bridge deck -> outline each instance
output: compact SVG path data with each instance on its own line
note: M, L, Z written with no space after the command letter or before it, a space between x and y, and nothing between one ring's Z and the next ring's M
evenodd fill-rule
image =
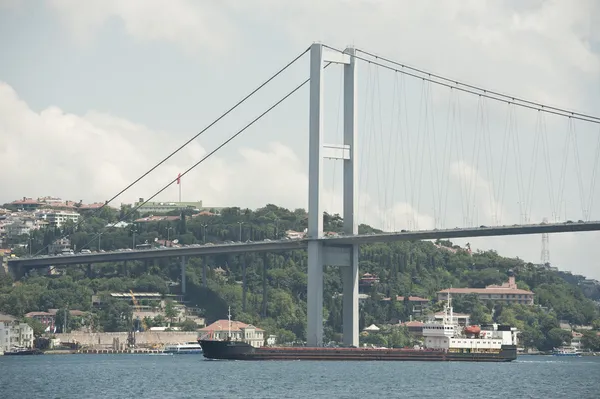
M277 241L206 245L144 250L135 250L100 253L59 256L43 256L28 258L8 259L9 266L40 268L40 267L81 264L88 264L173 257L247 253L252 252L273 252L306 249L309 239L290 240L286 239ZM418 240L458 238L499 236L570 232L600 231L600 220L591 222L563 223L470 228L461 228L437 230L409 231L400 232L328 237L320 238L326 246L339 246L380 242L389 242L407 240L411 241Z

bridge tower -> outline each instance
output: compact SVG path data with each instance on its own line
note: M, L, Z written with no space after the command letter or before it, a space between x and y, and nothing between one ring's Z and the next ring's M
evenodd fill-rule
M343 209L344 233L350 235L358 233L356 193L358 188L357 181L358 172L357 152L357 74L355 52L355 48L348 48L342 53L331 51L319 43L314 43L310 50L310 97L309 120L309 176L308 239L307 330L307 346L323 346L323 265L341 266L342 270L343 294L343 344L358 346L358 245L350 245L338 247L324 246L323 238L323 210L321 201L324 157L343 160ZM324 92L323 71L325 62L344 64L343 144L327 145L323 143L323 98Z

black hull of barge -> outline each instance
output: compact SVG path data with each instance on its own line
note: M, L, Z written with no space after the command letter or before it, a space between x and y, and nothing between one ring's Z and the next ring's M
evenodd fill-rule
M319 360L342 361L458 361L481 362L509 362L515 360L517 356L516 345L504 345L499 353L457 353L429 350L376 349L356 348L274 348L264 347L259 349L242 342L215 341L209 340L200 340L204 356L209 359L228 360L245 360L249 361L266 360Z

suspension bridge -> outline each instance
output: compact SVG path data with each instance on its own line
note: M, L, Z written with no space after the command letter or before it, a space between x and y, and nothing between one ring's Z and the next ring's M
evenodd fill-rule
M152 250L73 255L53 258L38 256L9 260L9 267L38 267L172 257L181 257L183 286L185 282L185 262L188 257L230 253L287 251L297 249L308 249L307 341L310 346L321 346L323 338L323 266L340 266L343 280L343 335L345 344L358 345L358 250L360 244L405 240L480 237L595 231L600 230L600 222L593 219L596 176L600 154L600 118L532 101L443 77L355 48L338 49L319 43L315 43L208 126L109 200L107 205L145 177L255 94L308 53L310 76L184 172L119 219L124 220L138 208L162 193L244 132L304 86L309 83L308 160L308 230L304 239L195 246ZM331 88L324 76L341 65L339 76L338 118L331 118L326 93ZM332 213L338 211L343 216L343 234L330 238L323 232L323 215L326 210ZM357 234L360 223L372 224L384 232L374 234ZM358 64L363 63L365 77L362 92L358 78ZM383 73L392 75L386 84ZM541 222L547 214L551 222Z

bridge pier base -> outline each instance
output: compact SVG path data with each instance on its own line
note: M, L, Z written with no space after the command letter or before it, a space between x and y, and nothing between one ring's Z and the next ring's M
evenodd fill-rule
M310 241L308 244L308 270L307 293L307 346L322 346L323 340L323 254L324 250L323 243L319 241Z
M358 262L358 245L353 245L350 250L351 261L349 267L341 267L343 291L343 344L353 346L359 346L359 313L358 290L359 277Z

